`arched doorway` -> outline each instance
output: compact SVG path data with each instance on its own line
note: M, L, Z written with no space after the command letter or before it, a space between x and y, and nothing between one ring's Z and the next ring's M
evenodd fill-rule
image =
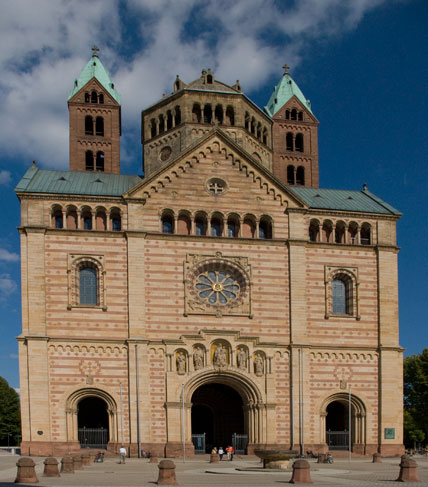
M237 442L237 438L246 437L243 404L240 394L234 389L227 385L219 383L208 383L197 388L192 396L192 407L191 416L192 436L196 450L201 452L202 447L207 452L211 451L212 447L227 446ZM195 441L204 434L205 444Z
M89 396L80 400L78 404L78 413L77 417L78 427L78 437L81 447L86 448L107 448L107 444L109 439L109 421L107 403L100 397Z
M349 450L349 401L348 403L338 400L332 402L328 405L326 410L327 414L326 419L326 441L330 450ZM352 407L351 409L351 416L352 414Z

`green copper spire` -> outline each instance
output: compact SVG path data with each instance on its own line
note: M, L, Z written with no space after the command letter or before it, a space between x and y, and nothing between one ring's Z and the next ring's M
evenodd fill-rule
M99 50L95 45L92 49L93 53L92 57L82 71L78 79L75 80L74 88L69 95L68 100L74 96L80 89L94 77L98 80L111 96L120 104L121 102L120 95L116 90L108 72L99 59L97 53Z
M284 67L284 73L278 85L276 85L274 91L269 100L267 105L264 107L266 112L272 117L280 108L294 96L296 96L303 105L312 113L310 105L310 101L305 98L301 90L288 73L289 66L285 65Z

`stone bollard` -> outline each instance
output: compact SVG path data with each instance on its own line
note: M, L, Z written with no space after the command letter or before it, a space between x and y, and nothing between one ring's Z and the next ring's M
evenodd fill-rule
M400 469L399 476L396 481L405 482L419 482L419 477L417 469L418 465L417 465L416 461L406 458L403 459L403 454L400 465Z
M64 456L61 461L61 473L74 473L74 464L73 457L69 456Z
M295 461L293 465L293 470L292 477L289 483L312 483L310 472L310 466L308 461L300 459Z
M159 474L157 484L160 485L175 485L177 484L175 472L175 465L173 461L169 460L162 460L158 466L159 470Z
M22 457L16 462L17 468L17 475L15 483L37 483L38 479L35 472L35 462L30 458L26 457Z
M90 466L92 462L91 455L89 453L85 453L81 455L82 461L82 465L85 466Z
M320 453L318 456L317 463L325 463L326 458L326 454L324 453Z
M73 458L73 462L74 470L83 470L82 457L82 455L74 455Z
M382 463L381 457L382 458L380 453L374 453L373 455L373 459L372 463Z
M149 463L153 463L157 464L158 462L158 457L154 456L150 456L149 461Z
M210 462L208 463L219 463L219 455L215 453L211 453L210 456Z
M56 458L52 457L47 457L44 461L44 467L43 476L46 477L60 477L60 475L58 467L58 461Z

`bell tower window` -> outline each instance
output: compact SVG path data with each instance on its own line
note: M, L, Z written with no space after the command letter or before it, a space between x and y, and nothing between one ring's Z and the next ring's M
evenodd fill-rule
M96 170L99 171L103 172L104 170L104 153L100 151L98 151L96 157Z
M87 171L93 171L94 169L94 163L93 152L89 150L85 152L85 167Z
M104 119L101 117L97 117L96 120L96 135L99 136L104 136Z
M92 116L88 115L86 115L85 118L85 135L93 135L93 120Z

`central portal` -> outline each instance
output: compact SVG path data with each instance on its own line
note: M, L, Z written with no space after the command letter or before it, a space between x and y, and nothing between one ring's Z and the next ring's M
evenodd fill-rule
M193 393L192 400L192 413L191 418L192 434L205 434L205 440L206 452L210 452L214 446L218 448L221 446L224 448L232 444L232 437L235 433L239 435L245 433L243 405L241 396L232 388L223 384L211 383L200 387Z

